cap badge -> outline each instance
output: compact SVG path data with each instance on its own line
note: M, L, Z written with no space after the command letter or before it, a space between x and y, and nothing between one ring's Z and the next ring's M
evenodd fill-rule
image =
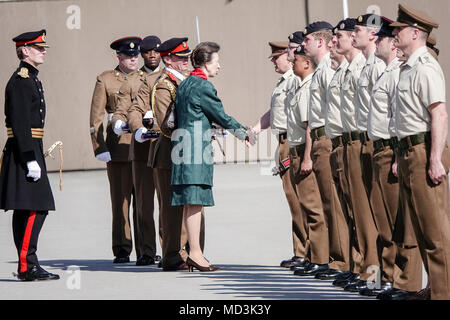
M363 22L363 17L361 16L358 17L358 22L361 22L359 23Z
M303 32L305 35L308 33L307 28L305 28Z
M156 47L158 48L160 45L161 44L157 44Z
M293 40L293 34L290 34L289 37L290 40Z
M43 33L42 38L42 39L45 43L46 39L46 35L47 34Z
M24 67L22 67L18 73L19 76L23 78L29 78L28 69Z
M185 42L182 43L182 44L185 49L187 47L187 43Z
M130 44L130 48L134 48L135 46L135 45L132 41Z
M339 27L341 30L345 29L345 23L341 23Z

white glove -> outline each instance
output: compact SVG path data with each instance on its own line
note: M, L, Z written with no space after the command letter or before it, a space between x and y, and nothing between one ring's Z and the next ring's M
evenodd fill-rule
M117 120L114 125L113 131L115 132L117 136L121 136L123 134L127 132L123 129L127 127L125 123L121 120Z
M36 181L40 179L41 175L41 169L37 161L29 161L28 163L27 161L27 166L28 170L27 177L33 178L34 181Z
M104 162L107 162L111 161L111 156L109 152L105 152L101 153L97 155L96 156L97 159Z
M144 127L142 127L138 129L135 134L135 140L140 143L142 143L148 140L150 140L141 137L149 131Z

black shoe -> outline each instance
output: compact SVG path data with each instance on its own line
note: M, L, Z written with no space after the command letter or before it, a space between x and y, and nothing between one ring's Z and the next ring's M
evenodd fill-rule
M387 290L378 294L376 298L380 300L410 300L408 299L416 294L415 290L411 292L410 291L400 290L401 289L392 288L391 290Z
M302 258L296 261L290 266L290 270L293 271L297 270L299 268L303 268L310 263L308 260Z
M359 294L365 296L376 296L382 292L392 289L392 283L382 281L380 287L379 285L377 289L377 284L375 283L368 283L365 288L360 289Z
M18 274L18 279L24 281L32 281L39 280L37 281L48 280L56 280L60 279L59 275L50 273L43 269L42 267L38 266L33 266L31 269L24 272Z
M280 267L286 268L290 268L294 263L300 260L305 260L297 256L293 256L292 258L285 260L284 260L280 263Z
M328 270L329 269L328 264L316 264L312 263L308 268L302 270L298 270L294 272L294 275L301 276L312 276L320 272L323 272Z
M348 292L358 292L362 289L366 287L367 287L367 282L364 280L356 280L358 281L353 281L346 285L343 289Z
M359 274L351 273L353 272L347 272L349 273L344 272L344 273L340 275L334 280L332 284L335 286L337 286L343 288L351 282L355 280L359 280Z
M329 269L323 272L320 272L315 275L315 278L321 280L333 280L335 279L345 271L343 271L335 269Z
M180 262L180 263L173 265L168 266L164 266L162 267L163 271L176 271L189 270L189 266L183 261Z
M305 262L301 264L299 264L299 266L294 267L293 265L290 269L290 270L295 272L300 270L304 270L308 268L312 265L314 264L307 260L305 260Z
M162 258L160 255L156 255L154 259L156 263L157 262L159 262L163 259Z
M140 266L153 265L155 263L155 259L154 259L150 256L146 255L142 255L144 256L139 257L136 262L136 266Z
M114 264L125 263L129 263L130 261L130 260L129 256L125 256L127 257L115 257L115 259L113 261Z

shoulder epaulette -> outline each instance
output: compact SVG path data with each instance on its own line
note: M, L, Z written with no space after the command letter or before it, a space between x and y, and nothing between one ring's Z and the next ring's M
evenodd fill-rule
M29 72L27 68L26 67L22 67L18 73L17 73L20 77L25 78L29 78Z

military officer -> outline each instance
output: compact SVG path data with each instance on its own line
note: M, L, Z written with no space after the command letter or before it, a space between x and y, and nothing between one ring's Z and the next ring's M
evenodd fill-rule
M110 189L112 212L112 249L115 257L113 263L126 263L130 261L129 256L132 250L132 243L129 213L133 190L132 166L129 160L129 147L131 140L131 133L124 134L119 137L114 132L111 124L112 116L116 110L119 90L129 76L137 70L138 64L139 46L142 40L138 37L125 37L112 42L110 48L116 51L119 64L115 69L106 71L98 76L92 99L90 115L90 132L94 153L97 159L106 163ZM140 257L138 233L134 222L134 230L135 244L137 257ZM106 130L107 134L105 141L103 124L106 112L108 119ZM137 221L134 196L133 197L133 221Z
M150 142L138 143L135 139L131 139L129 158L132 164L133 184L136 198L137 220L136 222L139 242L140 254L137 258L136 265L141 266L154 264L160 257L156 255L155 225L153 216L154 208L154 199L155 191L153 173L153 169L147 166L147 161ZM111 122L115 133L119 136L128 132L130 126L129 111L132 106L133 102L137 100L138 91L148 75L154 74L159 75L159 71L160 55L155 50L161 43L160 39L156 36L148 36L143 39L139 48L144 61L144 65L140 70L129 75L128 80L121 85L117 99L117 106ZM142 116L137 121L139 127L142 127ZM160 226L160 241L162 228Z
M317 21L305 27L303 44L307 56L311 58L317 66L311 81L310 91L310 100L308 105L310 134L312 140L313 170L318 183L324 211L329 243L329 256L327 261L323 260L321 268L317 268L316 273L324 273L323 276L336 276L349 268L348 251L349 242L346 221L333 179L330 163L330 156L332 149L331 139L326 134L326 117L328 110L327 95L328 87L335 72L331 67L331 59L328 44L332 39L332 31L333 27L330 23L323 21ZM328 269L328 262L331 263Z
M427 50L426 41L433 28L438 28L438 24L424 12L399 5L397 21L393 23L395 39L394 43L396 47L402 50L407 60L401 67L399 79L396 90L395 129L399 142L399 157L398 162L400 197L401 202L410 216L424 265L427 272L431 291L431 299L450 299L450 245L449 196L448 175L450 163L449 152L446 142L448 129L448 118L445 102L445 79L440 65Z
M47 46L46 39L46 30L42 30L23 33L13 39L20 63L18 68L9 79L5 92L5 119L8 139L4 148L0 162L0 208L6 211L13 210L13 235L18 255L18 279L24 281L59 279L58 275L47 272L40 266L36 253L39 234L49 211L55 211L54 199L47 175L43 149L44 126L46 111L43 86L38 77L38 66L44 63Z
M341 107L340 105L344 147L344 172L347 179L349 188L348 192L349 202L346 204L351 205L352 218L354 223L356 239L354 243L360 255L360 259L354 260L354 264L352 269L352 273L343 273L342 277L337 277L333 284L339 286L343 287L357 283L360 278L364 281L368 279L370 274L366 272L369 265L378 265L376 241L377 233L373 224L363 224L365 220L360 218L360 215L371 215L369 202L363 185L360 157L361 145L355 119L355 106L354 101L355 97L356 85L366 61L360 50L352 46L352 33L355 28L356 23L356 19L348 18L340 23L336 32L336 43L337 53L344 55L349 64L346 70L342 84L340 99ZM366 257L374 257L371 259L366 259Z
M292 91L297 79L292 69L292 62L288 61L288 51L287 53L288 42L268 42L272 52L269 57L274 65L276 72L282 75L279 80L272 94L270 108L251 129L257 134L270 127L273 133L277 135L278 139L278 152L275 156L278 165L277 174L279 173L281 179L284 192L290 209L292 220L293 247L294 257L281 261L280 266L288 268L295 267L295 262L303 264L306 253L305 243L302 241L301 224L303 224L303 217L295 189L295 187L291 181L289 151L289 147L287 139L287 113L286 113L288 101L287 96L287 92Z
M157 141L151 142L148 158L148 166L156 170L155 179L155 185L160 201L160 219L163 233L162 246L163 254L162 265L163 271L187 270L186 260L188 255L186 250L187 236L182 222L183 214L183 207L170 205L172 189L171 182L171 167L172 163L171 156L172 145L170 132L165 132L160 128L161 133ZM155 123L160 127L163 121L170 104L175 101L178 86L188 73L190 50L187 42L189 38L172 38L162 43L156 50L161 56L165 67L149 92L146 87L141 88L139 99L142 103L150 101ZM200 243L203 251L204 245L204 216L202 211L202 221ZM146 129L141 128L136 131L136 140Z

